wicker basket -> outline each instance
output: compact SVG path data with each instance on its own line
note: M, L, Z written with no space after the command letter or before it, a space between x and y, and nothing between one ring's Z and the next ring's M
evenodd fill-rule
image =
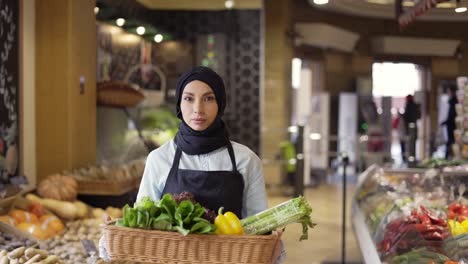
M110 259L115 260L120 260L135 261L149 263L180 264L198 263L211 264L228 264L241 263L256 264L271 263L272 254L278 239L278 235L246 235L242 236L226 235L214 235L192 234L184 236L176 232L137 229L121 227L110 224L102 226L107 245L106 246Z
M98 104L106 106L119 107L134 107L144 99L144 95L141 91L137 90L132 87L127 83L120 81L105 81L97 84L97 100Z
M89 180L77 180L78 184L78 194L87 195L121 195L126 193L134 189L136 185L134 177L131 179L123 180L123 181Z

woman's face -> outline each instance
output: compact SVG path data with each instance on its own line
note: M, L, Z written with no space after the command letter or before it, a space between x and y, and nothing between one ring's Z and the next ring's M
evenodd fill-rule
M212 124L216 117L218 112L218 107L214 92L206 83L196 80L194 80L186 85L183 91L180 107L184 122L194 130L197 131L202 131L209 127Z

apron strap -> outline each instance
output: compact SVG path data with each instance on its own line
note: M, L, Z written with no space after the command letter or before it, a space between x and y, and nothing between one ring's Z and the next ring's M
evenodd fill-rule
M180 148L178 147L176 147L176 152L174 156L173 164L169 173L169 175L175 175L177 173L182 152Z
M231 142L229 142L229 144L227 146L229 154L232 164L232 171L237 172L236 160L235 157L233 149Z

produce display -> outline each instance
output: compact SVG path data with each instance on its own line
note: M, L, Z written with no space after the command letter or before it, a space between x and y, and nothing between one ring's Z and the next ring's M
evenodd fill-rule
M88 207L83 202L76 200L72 202L66 201L62 201L53 199L41 198L33 194L28 194L24 197L32 202L40 204L61 218L68 220L72 220L80 218L86 218L88 214Z
M129 180L140 177L143 175L144 168L145 164L145 160L141 159L139 160L135 160L122 165L116 166L107 166L103 165L99 166L91 166L79 168L73 170L67 171L62 172L63 175L68 175L73 176L76 180L81 181L97 180L112 181L122 181Z
M24 203L24 200L18 200L23 202L22 206L11 208L8 213L0 216L0 220L2 223L17 229L37 239L46 239L60 233L64 228L63 222L57 217L51 213L46 211L40 204L32 203L28 205Z
M466 161L462 160L449 160L438 158L432 158L422 162L419 167L424 168L440 168L445 167L449 168L454 166L458 166L464 164L466 164Z
M160 201L152 201L147 196L132 206L126 205L123 209L110 207L105 209L93 208L79 201L70 198L66 201L49 198L43 198L31 193L26 195L26 199L21 198L22 206L18 207L14 206L5 214L0 217L1 223L13 227L23 232L18 236L2 233L0 240L0 263L48 263L52 264L67 263L84 263L88 264L105 263L98 255L95 248L103 234L101 225L108 216L114 217L116 226L177 232L185 236L192 234L209 234L234 235L245 238L254 237L249 235L267 234L290 223L301 223L303 227L303 233L301 239L306 239L308 228L314 226L310 218L312 210L304 197L298 197L252 216L241 220L232 212L224 212L224 208L220 207L217 213L204 207L194 199L194 195L188 192L184 192L176 195L165 194ZM276 236L270 235L266 240L258 241L264 244L267 252L271 252L277 240ZM125 264L136 263L128 258L112 259L111 264ZM28 233L37 239L26 239L20 235ZM265 255L252 258L270 258L269 253ZM224 236L209 236L218 239Z
M443 255L430 250L424 247L422 247L408 252L395 257L391 261L392 264L454 264L459 262L450 261L447 257Z
M439 263L444 264L457 262L468 256L468 200L464 198L465 186L459 179L442 173L451 170L443 168L439 170L429 169L423 170L391 171L375 167L362 174L354 199L355 205L354 210L358 210L363 216L363 220L371 239L375 246L376 253L383 263ZM363 234L357 232L358 242Z
M12 234L4 233L0 236L0 251L4 250L10 252L19 247L30 247L36 244L36 241L22 237L17 236Z
M85 250L82 244L81 240L91 240L97 245L98 241L101 236L101 232L99 226L102 222L100 219L86 219L84 220L78 220L66 223L66 230L60 234L40 243L39 247L44 250L60 257L66 263L94 263L98 259L97 252L90 255Z
M442 218L435 215L423 206L420 206L420 210L413 209L410 216L393 220L387 224L383 240L378 243L378 250L384 256L396 253L408 251L423 245L427 246L431 245L430 241L441 241L449 237L449 232L447 228L447 222Z
M41 197L53 199L63 201L74 201L77 197L77 193L78 185L76 181L73 177L59 174L53 174L55 175L50 175L40 182L37 188L37 192Z
M4 250L0 251L0 263L5 264L23 263L26 264L65 264L60 258L55 255L52 255L45 251L32 247L26 247L22 246L15 249L11 251Z

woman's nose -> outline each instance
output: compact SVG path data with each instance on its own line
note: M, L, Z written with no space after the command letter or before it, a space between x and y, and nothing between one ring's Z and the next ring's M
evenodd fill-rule
M198 100L197 100L194 105L194 112L197 113L202 113L203 111L203 102L202 102Z

